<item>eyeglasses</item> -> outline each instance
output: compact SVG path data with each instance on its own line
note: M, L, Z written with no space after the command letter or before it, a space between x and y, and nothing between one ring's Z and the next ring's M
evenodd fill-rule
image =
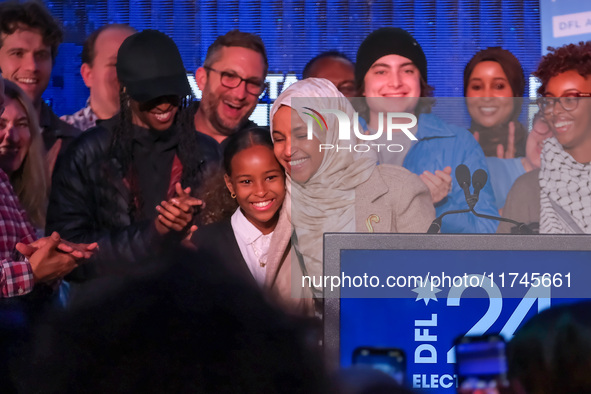
M537 100L538 105L542 114L546 116L553 114L556 102L559 102L562 107L565 111L571 111L575 110L578 106L580 98L587 97L591 97L591 93L584 93L576 91L567 91L560 97L542 97Z
M243 78L236 74L232 72L220 71L210 67L203 67L207 70L213 71L219 73L220 77L221 83L224 87L234 89L232 88L236 88L244 81L246 85L246 91L253 95L258 96L264 91L265 87L265 82L257 79L247 79Z

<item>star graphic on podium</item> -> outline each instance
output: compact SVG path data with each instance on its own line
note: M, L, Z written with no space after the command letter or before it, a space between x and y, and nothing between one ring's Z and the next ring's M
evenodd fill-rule
M436 294L442 291L442 290L436 287L432 289L430 280L426 280L421 287L417 287L411 291L417 293L417 297L415 301L419 301L422 299L425 303L426 306L430 300L438 301Z

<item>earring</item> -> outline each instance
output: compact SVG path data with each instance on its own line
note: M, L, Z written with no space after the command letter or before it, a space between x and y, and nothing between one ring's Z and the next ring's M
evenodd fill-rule
M231 193L231 198L234 199L236 198L236 194L235 193Z

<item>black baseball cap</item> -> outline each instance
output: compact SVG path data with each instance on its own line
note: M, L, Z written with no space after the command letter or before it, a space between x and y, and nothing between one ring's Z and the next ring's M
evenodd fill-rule
M140 102L146 102L162 96L178 96L183 97L191 94L191 89L187 79L186 72L180 54L176 45L170 37L160 31L148 29L130 36L123 42L118 52L116 68L119 81L131 98Z

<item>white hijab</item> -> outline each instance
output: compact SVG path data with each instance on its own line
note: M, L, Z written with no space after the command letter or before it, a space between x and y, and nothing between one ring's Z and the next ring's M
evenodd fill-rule
M365 156L344 150L325 150L321 165L308 181L302 184L292 181L288 174L286 182L288 192L287 201L291 199L291 218L298 240L298 251L303 256L306 273L315 276L322 275L323 233L328 232L355 232L355 188L368 180L376 166L374 157L370 155ZM271 110L271 134L273 129L273 116L283 104L297 111L303 121L308 117L304 112L311 113L306 107L316 110L329 109L337 109L347 114L352 125L354 110L349 102L330 81L318 78L308 78L292 85L281 94L275 102ZM327 125L326 130L314 128L314 134L322 143L343 146L356 145L356 138L338 143L338 121L335 115L323 114Z

